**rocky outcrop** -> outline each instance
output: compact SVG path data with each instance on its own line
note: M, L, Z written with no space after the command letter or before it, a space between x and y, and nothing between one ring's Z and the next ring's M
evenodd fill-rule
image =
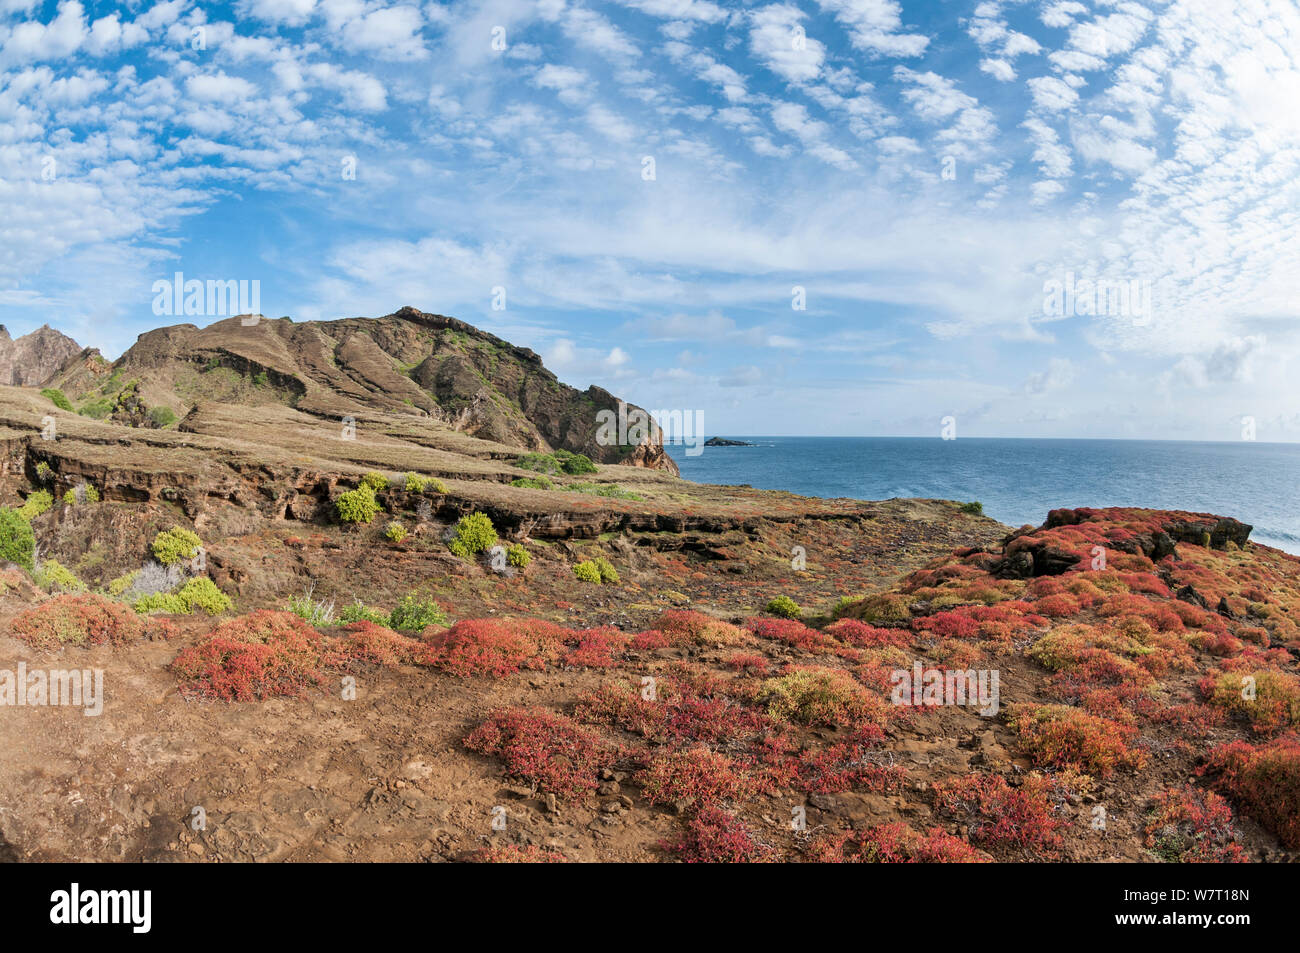
M73 339L46 325L14 340L4 326L0 325L0 384L15 386L43 386L59 373L71 359L82 352L82 348Z
M406 308L385 317L295 323L289 319L231 318L203 328L188 323L147 332L112 367L112 375L124 383L140 379L140 395L149 406L167 405L182 417L204 400L283 404L317 417L340 418L376 411L438 421L466 435L529 451L563 449L584 454L601 463L619 463L678 473L677 467L664 451L658 426L635 444L618 446L599 439L601 411L639 410L597 386L580 391L559 381L535 352L512 344L457 319Z

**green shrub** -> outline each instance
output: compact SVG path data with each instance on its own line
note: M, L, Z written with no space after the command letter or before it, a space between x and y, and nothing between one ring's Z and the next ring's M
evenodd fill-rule
M190 580L179 592L179 596L185 603L189 611L201 610L211 617L233 608L233 600L220 590L209 577L199 577Z
M782 595L770 600L766 607L768 613L790 619L798 619L801 614L801 609L795 601L788 596Z
M136 612L143 614L160 611L172 614L188 614L200 609L211 617L233 608L233 601L207 577L199 577L190 580L176 593L155 593L141 597L132 605Z
M405 486L406 492L423 493L429 480L414 472L408 472L404 474Z
M66 491L63 497L63 502L68 505L76 505L84 503L99 503L100 496L94 486L86 483L82 483L77 486Z
M643 500L642 496L633 492L625 490L615 484L609 483L579 482L562 486L561 489L570 492L575 492L603 497L637 501Z
M560 463L550 454L534 452L522 455L514 460L514 465L522 469L530 470L545 474L556 474L560 472Z
M53 496L49 491L40 490L30 493L18 511L29 522L37 516L49 510L53 505Z
M983 516L983 507L981 502L975 501L960 504L959 509L964 513Z
M47 483L52 479L53 475L52 469L46 461L40 461L36 464L35 471L37 480L42 483Z
M550 479L545 476L540 476L531 478L517 478L511 481L511 486L515 487L548 490L553 489L553 484Z
M109 595L117 597L121 595L130 589L140 574L141 570L134 570L118 577L109 582L106 588Z
M611 563L604 557L596 557L593 561L600 575L602 583L617 584L621 581L619 575Z
M177 419L175 412L168 407L164 406L159 406L149 409L148 418L153 427L159 429L164 429L174 424Z
M113 412L115 404L113 399L105 397L86 402L78 409L77 413L94 419L101 420L107 417Z
M202 544L199 536L192 531L178 526L157 534L151 545L151 550L155 558L161 565L168 566L193 559Z
M580 453L575 453L565 450L556 450L553 455L559 463L562 470L568 475L577 475L597 472L598 468L590 458Z
M527 549L521 544L516 543L508 546L506 550L507 563L511 566L519 568L526 568L531 561L531 556Z
M498 538L497 533L488 516L480 512L475 512L461 518L456 525L453 537L448 545L449 550L462 558L470 558L496 544Z
M398 604L389 616L389 625L393 630L411 632L422 632L428 625L446 626L448 620L444 611L433 598L417 599L413 594L407 594Z
M368 621L386 627L390 627L390 614L381 610L369 607L357 600L352 604L343 608L338 615L338 623L343 626L358 621Z
M35 539L29 521L22 516L18 510L7 507L0 507L0 558L16 563L30 572L34 570Z
M540 473L554 475L562 472L569 475L578 475L598 472L598 467L585 455L564 450L557 450L552 453L540 453L536 452L522 455L516 459L514 465L522 469L532 470Z
M370 489L376 493L389 488L389 479L382 473L375 471L369 471L361 478L361 485L370 487Z
M51 590L56 590L70 592L79 592L87 590L87 586L73 572L62 565L57 560L49 559L43 561L41 565L32 576L39 587Z
M401 523L397 521L392 521L387 524L385 532L386 538L393 542L400 543L407 535L407 531Z
M602 580L601 572L595 561L591 560L586 560L579 563L573 567L574 575L581 581L597 584L601 584Z
M364 484L357 489L343 493L336 499L336 507L339 519L342 523L370 523L381 509L373 490L368 484Z
M169 614L187 614L189 610L178 593L171 593L160 592L141 596L131 606L137 613L146 614L157 612L163 612Z
M449 492L448 488L442 480L435 477L427 479L423 492L439 495L444 495Z
M59 408L66 411L73 411L73 406L61 390L54 388L45 388L40 391L41 395L52 402Z

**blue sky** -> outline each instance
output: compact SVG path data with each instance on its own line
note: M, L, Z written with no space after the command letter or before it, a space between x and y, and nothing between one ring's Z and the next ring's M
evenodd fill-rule
M406 304L457 316L538 351L565 381L598 384L647 407L702 410L709 433L937 435L946 415L962 435L1238 439L1249 416L1260 440L1299 440L1300 282L1300 13L1294 3L1170 3L629 0L492 0L450 4L353 0L123 3L0 1L0 319L15 336L47 322L113 358L154 325L153 282L172 277L259 280L263 313L301 319L387 314ZM1133 290L1130 307L1103 292L1048 306L1048 288L1082 281ZM505 310L492 309L495 288L505 288Z

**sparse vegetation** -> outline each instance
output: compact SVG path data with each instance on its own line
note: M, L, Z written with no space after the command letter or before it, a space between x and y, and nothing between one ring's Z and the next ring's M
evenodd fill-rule
M335 619L334 606L334 600L314 599L315 582L313 581L304 594L291 596L285 608L313 626L319 627L332 625ZM354 618L347 621L356 621Z

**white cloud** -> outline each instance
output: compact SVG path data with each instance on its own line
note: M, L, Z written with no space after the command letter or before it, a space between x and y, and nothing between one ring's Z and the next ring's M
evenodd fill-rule
M773 71L791 83L807 83L817 78L825 60L825 47L818 39L807 35L803 22L805 15L799 8L789 4L773 4L750 11L750 45L752 54Z
M1045 76L1029 79L1028 84L1035 103L1038 107L1051 112L1058 112L1074 106L1078 101L1080 95L1069 85L1056 77Z
M901 5L893 0L818 0L819 7L833 14L849 31L851 43L857 48L883 56L911 57L920 55L927 47L930 38L921 34L898 32L903 28L901 20Z

